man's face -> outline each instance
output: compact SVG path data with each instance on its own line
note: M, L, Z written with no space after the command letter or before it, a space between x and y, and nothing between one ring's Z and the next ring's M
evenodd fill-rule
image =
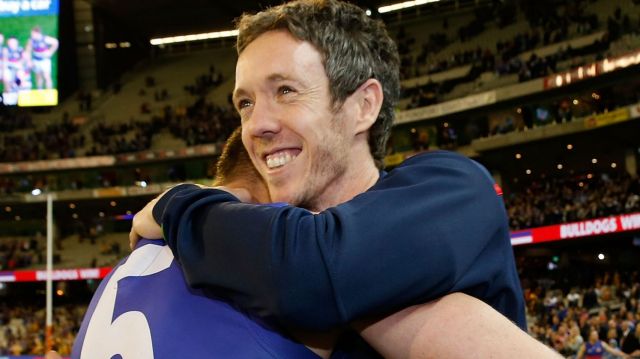
M332 111L328 80L318 51L309 43L299 41L285 31L270 31L260 36L248 45L239 56L236 71L236 88L234 92L234 103L242 118L242 139L254 165L267 184L273 201L285 202L315 210L321 210L322 197L329 191L338 191L347 169L348 155L352 140L349 134L351 123L346 106L336 112Z
M18 46L18 42L17 39L13 38L9 38L7 42L8 47L15 50Z
M41 40L43 38L43 34L39 31L31 31L31 37L36 40Z

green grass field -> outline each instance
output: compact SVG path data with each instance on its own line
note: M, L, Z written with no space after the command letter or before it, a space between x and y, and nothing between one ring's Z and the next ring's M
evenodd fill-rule
M5 42L2 46L6 46L6 39L11 36L15 36L19 41L21 47L25 48L28 38L29 40L31 29L35 26L40 26L44 34L50 36L57 38L58 36L58 17L49 15L47 16L36 16L14 17L0 17L0 33L4 34ZM57 89L57 61L58 55L57 51L52 58L52 73L53 87ZM36 89L35 76L32 74L32 88ZM0 81L0 89L4 90L3 85Z

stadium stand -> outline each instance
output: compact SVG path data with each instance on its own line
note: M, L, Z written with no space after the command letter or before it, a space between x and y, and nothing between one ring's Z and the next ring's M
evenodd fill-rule
M591 330L598 330L601 339L606 340L609 345L618 348L623 346L629 335L636 335L635 329L640 321L640 282L637 272L598 272L591 281L586 281L582 284L575 284L569 288L561 288L551 280L543 278L523 289L528 309L528 320L531 334L567 357L574 357L580 346L588 337ZM43 349L43 329L41 325L44 315L44 311L35 306L11 307L2 302L0 306L0 355L40 354ZM63 355L68 355L73 341L73 336L79 327L86 307L81 305L65 305L56 308L55 318L57 322L54 326L57 340L54 347Z
M10 355L14 356L27 355L42 355L45 350L43 325L45 314L44 309L32 306L9 306L3 302L0 306L0 355ZM56 306L54 316L55 320L54 331L55 342L54 346L59 353L64 356L70 355L74 339L87 306L76 305Z
M640 3L627 0L573 0L544 2L550 6L537 6L535 2L461 1L460 8L441 6L435 13L415 11L384 17L399 45L402 61L402 95L386 161L390 169L409 156L427 150L448 149L473 157L487 167L502 186L511 229L517 231L640 212L639 154L640 81L638 60L578 81L575 73L602 61L637 55L640 50ZM219 152L219 146L239 122L228 98L234 82L235 51L226 45L219 48L173 53L171 46L137 65L102 89L79 90L49 112L0 107L0 274L22 270L38 270L44 268L44 209L41 196L32 194L35 189L56 192L55 268L65 269L110 267L128 253L127 234L131 214L164 188L182 181L209 182L214 176L209 167ZM640 321L640 280L636 264L623 253L638 254L637 230L623 234L547 244L514 247L522 280L531 334L566 356L574 356L593 328L612 346L621 347ZM0 283L0 355L39 355L45 346L41 283ZM72 288L57 297L54 349L67 356L96 281L58 281ZM598 156L599 164L574 165L557 148L579 141L575 151L588 160ZM579 257L583 251L605 252L603 240L621 246L608 256L621 260L602 261ZM530 153L526 166L513 155ZM17 299L26 292L36 293L22 304ZM564 171L551 171L562 162ZM556 252L566 253L555 262Z
M559 72L608 56L614 56L640 46L640 38L636 35L638 27L627 11L634 9L623 0L604 6L597 1L581 8L579 1L570 6L554 8L548 13L529 15L524 8L506 9L500 6L483 8L474 14L465 13L446 19L448 30L439 34L436 29L444 27L442 23L433 21L418 21L397 27L396 34L406 70L417 64L430 67L426 75L409 77L403 83L405 97L398 106L402 109L419 108ZM62 119L32 133L5 134L0 151L0 159L10 162L30 160L132 152L155 148L178 148L223 139L228 131L226 124L235 122L235 115L228 104L235 54L229 48L194 55L169 56L137 68L115 84L113 93L106 94L78 125L70 123L69 112L57 113ZM467 26L461 24L470 21L479 27L472 38L460 35ZM426 42L415 40L423 33L433 34ZM510 25L503 22L504 16L515 20ZM216 66L211 65L211 58L216 58ZM140 113L132 113L132 108L139 108ZM204 95L204 104L196 95ZM515 15L495 16L504 12ZM54 152L47 150L53 147L59 149ZM412 72L420 74L422 70L418 69ZM196 79L190 83L184 79Z
M525 289L531 334L567 357L575 357L582 343L586 341L591 331L596 330L599 334L599 338L614 348L622 348L625 340L634 341L632 337L637 335L635 329L640 321L640 313L638 303L640 285L637 272L611 272L599 273L593 281L582 286L576 285L571 288L563 289L552 284L546 286L536 285ZM638 348L628 349L624 347L623 351L630 354Z
M533 180L520 191L509 193L505 196L505 202L510 220L510 227L514 230L537 227L553 224L582 221L588 219L606 217L617 214L639 212L640 208L640 179L632 178L625 172L612 173L594 173L564 177L550 177Z

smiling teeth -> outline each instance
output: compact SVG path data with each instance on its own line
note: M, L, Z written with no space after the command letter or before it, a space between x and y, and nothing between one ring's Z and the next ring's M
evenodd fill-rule
M296 158L288 153L279 153L277 154L269 155L266 159L267 167L270 169L281 167L288 163L292 160Z

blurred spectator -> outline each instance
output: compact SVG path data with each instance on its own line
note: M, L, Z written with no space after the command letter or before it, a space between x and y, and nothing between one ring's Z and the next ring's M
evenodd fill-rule
M640 323L636 322L634 326L633 321L629 320L625 320L622 324L621 349L625 353L630 354L640 352Z

